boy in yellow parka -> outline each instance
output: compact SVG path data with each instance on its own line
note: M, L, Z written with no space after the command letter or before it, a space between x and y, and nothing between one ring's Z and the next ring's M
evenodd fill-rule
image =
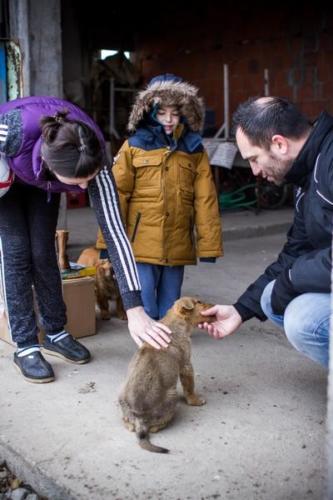
M124 143L114 161L113 172L119 193L122 216L134 253L142 289L142 299L146 313L155 319L160 319L180 296L185 264L195 264L198 256L201 261L212 262L222 254L221 227L217 198L207 154L204 150L199 132L203 124L204 111L202 101L197 95L198 89L174 75L166 74L152 79L147 88L139 93L133 106L128 125L131 136ZM106 248L100 232L96 246L101 250Z

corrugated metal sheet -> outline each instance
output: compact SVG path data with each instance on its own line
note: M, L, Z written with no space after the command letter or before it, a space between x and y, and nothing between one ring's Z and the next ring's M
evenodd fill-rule
M7 90L8 100L12 100L23 96L22 66L22 57L19 45L12 41L6 41L7 61Z

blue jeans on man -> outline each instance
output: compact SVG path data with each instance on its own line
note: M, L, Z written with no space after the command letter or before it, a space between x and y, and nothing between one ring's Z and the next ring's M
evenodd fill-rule
M143 263L137 263L137 267L141 286L141 295L145 311L152 319L159 319L163 317L176 300L180 298L181 290L184 274L184 266L166 266Z
M331 305L331 294L325 293L305 293L298 296L289 303L283 316L274 314L271 307L271 294L275 281L272 281L266 286L261 297L261 306L266 316L274 323L280 327L283 328L290 343L300 352L314 361L328 368L329 362L329 341L330 327Z

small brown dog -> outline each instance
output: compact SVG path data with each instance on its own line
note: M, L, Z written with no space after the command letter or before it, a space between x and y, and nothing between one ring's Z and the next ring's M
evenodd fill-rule
M100 251L92 246L82 251L77 262L79 264L86 266L92 266L96 267L95 285L96 301L101 313L101 317L103 320L107 320L111 318L111 314L109 306L109 301L114 300L116 303L116 315L119 319L126 320L127 318L123 305L118 285L115 278L111 262L107 259L99 259Z
M144 449L152 452L166 453L170 450L153 445L149 440L149 432L156 432L165 427L171 420L175 414L177 399L177 382L179 376L187 404L196 406L205 404L205 401L194 393L194 375L191 360L191 342L190 338L193 328L204 321L214 321L214 317L203 317L200 312L213 306L203 303L193 297L183 297L175 302L173 306L160 322L168 326L172 332L170 345L165 349L157 350L146 343L137 351L130 362L128 374L124 387L119 397L119 402L122 408L124 425L131 431L135 431L140 445Z

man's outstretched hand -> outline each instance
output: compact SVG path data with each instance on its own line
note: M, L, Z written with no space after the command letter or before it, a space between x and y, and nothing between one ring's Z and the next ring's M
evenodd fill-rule
M204 316L215 316L216 320L210 323L206 322L203 317L203 323L199 324L199 328L207 330L208 334L216 339L220 339L225 337L235 332L239 328L242 323L242 319L240 315L234 306L228 305L216 305L200 313Z

